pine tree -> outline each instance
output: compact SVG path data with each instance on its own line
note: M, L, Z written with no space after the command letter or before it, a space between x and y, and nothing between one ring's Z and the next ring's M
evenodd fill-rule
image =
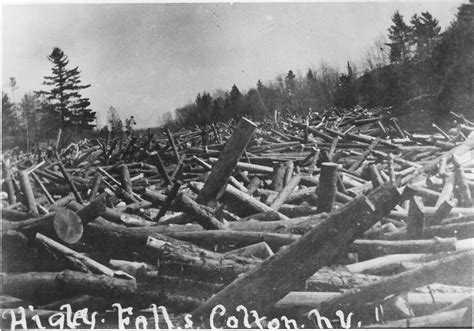
M429 12L422 12L421 17L416 14L412 17L410 23L412 24L411 35L411 43L416 46L416 51L415 55L417 59L422 61L427 59L431 54L434 44L434 40L439 34L442 28L438 25L439 21L432 16Z
M2 92L2 129L3 135L7 136L12 135L16 135L20 126L19 119L17 115L14 103L11 102L10 99L6 93Z
M405 23L402 15L397 11L392 17L393 25L388 29L389 33L388 37L391 42L387 45L390 47L390 62L395 63L400 62L405 63L409 60L410 56L409 43L410 45L410 34L411 30L409 26Z
M80 91L91 86L89 85L81 85L80 72L77 67L70 69L67 68L69 62L68 58L60 48L54 47L52 53L48 56L48 60L53 64L51 76L44 76L45 80L43 84L51 87L51 91L37 91L38 94L47 96L47 99L55 105L56 111L60 114L62 127L72 126L86 129L90 129L94 127L95 115L96 113L89 108L90 102L88 98L83 98Z

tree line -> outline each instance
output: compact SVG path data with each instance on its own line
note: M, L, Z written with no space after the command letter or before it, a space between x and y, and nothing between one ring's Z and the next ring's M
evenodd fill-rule
M305 75L296 76L292 70L265 84L259 80L254 87L243 94L235 84L227 91L218 91L212 94L206 91L199 93L194 103L188 104L164 115L162 120L166 125L185 126L202 126L219 121L224 121L244 115L258 121L274 112L299 114L304 115L311 111L321 111L329 107L352 108L358 105L364 108L381 107L391 107L403 114L414 109L430 108L437 115L444 116L453 110L472 116L471 112L474 105L474 65L473 61L474 47L474 3L460 5L455 19L445 31L441 32L438 20L427 11L413 15L408 22L398 11L393 14L390 27L383 39L378 39L367 53L362 68L359 72L354 64L347 62L347 70L341 73L325 63L316 68L309 68Z

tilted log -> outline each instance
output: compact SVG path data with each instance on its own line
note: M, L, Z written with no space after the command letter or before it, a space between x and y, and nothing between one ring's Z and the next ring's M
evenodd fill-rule
M191 217L191 219L199 224L204 228L210 230L216 230L224 228L224 226L219 220L215 218L213 214L203 206L202 206L197 203L184 193L180 193L177 198L177 203L180 208L187 214Z
M33 191L29 177L26 171L19 171L19 175L18 173L21 188L24 195L24 197L26 201L25 202L28 208L28 211L34 216L38 216L39 214Z
M461 167L461 163L459 159L455 154L452 158L453 159L454 169L454 189L457 194L459 198L458 207L473 207L473 201L471 195L471 191L468 185L462 168Z
M168 175L168 173L160 156L158 152L153 152L152 154L152 158L160 175L163 179L164 181L164 185L167 186L171 184L171 180Z
M365 305L372 303L376 303L389 295L399 293L428 284L445 281L447 279L470 279L472 271L472 260L474 256L474 251L469 251L425 264L421 267L392 276L383 279L374 283L350 290L334 298L324 302L316 307L322 315L333 312L339 309L354 312L361 309L363 310Z
M270 206L273 209L277 211L281 207L288 197L298 185L300 183L301 177L300 175L295 175L297 176L292 177L288 183L284 186Z
M120 168L120 178L121 188L129 195L127 203L132 203L136 202L136 200L133 196L132 184L130 178L130 174L128 168L126 164L123 164Z
M80 271L93 271L97 273L113 277L116 275L116 272L102 264L84 255L85 254L78 253L71 249L37 232L36 236L36 240L46 246L57 254L63 256L74 264L79 266ZM125 275L129 277L118 277L120 278L131 279L133 280L134 278L121 272L120 276Z
M158 213L153 220L157 221L166 214L166 213L171 206L173 201L178 193L178 192L180 188L183 183L179 180L175 181L172 188L168 194Z
M394 187L381 187L370 194L367 198L361 197L348 204L339 211L331 214L326 221L313 229L293 244L280 252L270 259L264 261L258 266L235 281L214 296L192 313L194 320L206 325L205 318L216 304L223 304L225 308L231 311L241 304L250 309L255 309L263 314L279 300L293 289L304 284L305 280L342 251L356 236L361 234L387 213L399 202L399 192Z
M218 161L214 166L210 174L198 196L197 202L201 204L207 204L212 201L217 200L219 192L222 190L226 183L243 151L252 137L256 124L243 117L239 122L231 138L227 141Z
M221 200L230 207L234 204L235 205L236 203L241 206L245 206L244 210L237 208L240 211L246 214L241 216L247 216L255 213L275 211L272 208L257 200L253 197L245 193L230 185L227 185L222 195ZM189 187L194 188L198 191L203 187L203 184L199 182L191 182ZM287 219L289 218L280 213L280 219Z
M2 168L3 176L4 178L7 191L9 204L11 205L15 203L16 203L16 199L15 192L13 185L11 173L9 168L5 160L2 160Z
M467 308L463 308L455 310L439 313L435 313L430 315L415 317L408 319L398 320L394 321L390 321L383 324L372 324L364 326L364 328L372 329L379 328L444 328L453 328L470 327L473 325L468 321L464 321L464 317L468 310Z
M429 225L437 225L441 223L442 221L448 217L451 211L454 207L454 203L450 201L446 200L444 200L438 207L434 213L429 219Z
M367 158L375 148L376 148L380 141L380 138L378 138L372 142L368 147L356 160L349 168L348 170L351 171L356 171L362 164Z
M76 200L78 202L82 204L83 200L81 196L69 174L64 166L61 161L61 159L58 153L56 151L56 156L59 168L64 178L67 182L70 188L73 193Z

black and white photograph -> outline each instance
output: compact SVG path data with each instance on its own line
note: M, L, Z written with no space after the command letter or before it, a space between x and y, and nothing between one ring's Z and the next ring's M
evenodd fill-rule
M474 285L474 0L434 1L237 1L183 2L115 0L51 1L5 1L1 1L2 76L1 171L0 328L4 330L86 330L375 329L473 329Z

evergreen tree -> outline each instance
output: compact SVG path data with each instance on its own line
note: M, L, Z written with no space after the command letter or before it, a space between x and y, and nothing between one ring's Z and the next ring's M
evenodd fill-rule
M213 121L212 106L213 106L212 99L211 95L207 92L203 92L202 95L199 93L196 98L196 105L198 109L197 118L196 118L198 126L203 126Z
M336 90L335 95L335 101L334 103L336 107L344 108L348 109L354 107L357 103L357 99L355 81L355 77L351 66L349 62L347 64L347 74L342 74L339 78L339 84Z
M15 105L10 100L10 99L6 93L2 92L2 131L4 136L16 135L19 133L20 123L19 119L16 113Z
M47 96L47 99L54 104L58 113L60 113L62 127L72 126L86 129L90 129L94 127L95 113L89 108L90 104L89 99L81 96L80 91L91 86L89 85L81 85L80 72L77 67L70 69L67 68L69 62L68 58L60 48L54 47L52 53L48 56L48 60L53 64L51 76L44 76L45 80L43 84L51 87L51 91L37 91L38 94Z
M415 56L417 59L422 61L427 59L431 54L433 48L434 40L439 34L441 29L438 24L438 20L434 18L429 12L422 12L421 16L419 16L416 13L412 18L410 23L412 24L411 32L411 43L416 46L416 51Z
M247 96L247 103L249 107L248 111L254 120L258 120L259 121L263 119L268 112L262 99L258 90L254 89L252 89L248 91Z
M409 60L410 56L410 51L409 47L410 43L410 37L411 30L409 26L405 23L402 15L397 11L392 17L392 26L388 29L389 33L388 37L391 42L387 45L390 47L390 61L393 63L405 63Z

